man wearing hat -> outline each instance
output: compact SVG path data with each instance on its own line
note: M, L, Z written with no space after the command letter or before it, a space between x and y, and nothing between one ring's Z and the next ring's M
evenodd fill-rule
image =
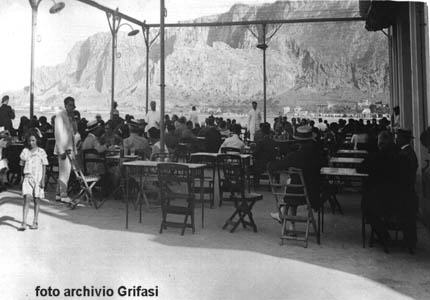
M95 117L98 124L102 126L105 124L104 120L102 118L101 114L97 113Z
M124 153L127 155L132 154L136 154L140 155L146 159L149 159L151 154L151 148L148 141L143 135L146 123L142 119L137 122L131 121L128 123L130 130L130 136L123 140L124 149Z
M415 189L416 179L416 175L418 167L418 163L416 154L411 144L413 137L411 130L402 129L398 129L396 135L396 142L400 150L399 155L403 158L405 165L405 174L407 174L405 186L405 191L406 195L404 210L406 214L405 219L405 237L410 247L414 248L417 241L416 222L416 215L418 208L418 198Z
M9 101L9 97L10 96L6 95L2 98L0 109L0 127L4 127L4 129L10 131L8 132L12 132L13 130L12 120L15 118L15 113L13 109L8 105Z
M311 127L307 125L297 127L296 131L293 137L298 142L298 150L290 153L283 160L274 162L268 164L268 170L270 171L285 170L291 167L302 169L304 179L310 202L313 209L317 209L321 206L320 193L320 170L324 163L321 146L315 140L316 136ZM280 221L279 213L271 213L272 218ZM297 207L291 207L291 214L295 216Z

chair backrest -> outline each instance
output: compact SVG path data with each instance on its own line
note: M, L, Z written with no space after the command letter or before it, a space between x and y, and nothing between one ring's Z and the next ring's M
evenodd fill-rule
M194 200L194 184L189 167L185 165L173 163L160 163L157 167L158 178L158 182L160 190L160 194L162 202L162 206L167 204L169 200L176 199L185 199L189 201Z
M240 154L241 150L242 149L231 147L222 147L221 149L221 153L226 154Z
M212 172L212 179L215 179L215 172L217 168L217 157L215 156L201 154L195 155L195 154L190 156L190 163L203 164L205 164L205 168L204 169Z
M244 169L240 155L234 154L219 154L218 157L218 168L219 172L218 174L220 181L223 181L228 184L224 186L231 187L236 193L239 189L243 194L245 191L245 175ZM222 171L222 176L220 172L220 171Z
M176 155L178 161L187 162L189 161L192 145L193 144L187 143L179 143L176 147L175 151L175 155Z
M175 160L175 155L171 153L167 153L163 152L164 153L159 152L161 153L155 153L152 155L151 156L151 161L166 162L174 162Z
M104 167L106 162L105 153L99 153L97 150L93 149L82 150L83 158L83 164L84 172L86 175L88 171L87 168L87 163L95 163L102 164Z
M269 172L269 177L272 193L275 198L276 202L280 205L290 205L292 206L307 205L310 210L311 207L304 179L302 170L300 169L291 167L286 170L271 172Z

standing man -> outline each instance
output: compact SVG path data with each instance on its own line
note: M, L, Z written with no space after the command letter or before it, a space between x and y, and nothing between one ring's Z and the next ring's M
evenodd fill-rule
M254 141L254 136L257 129L258 129L261 122L261 113L258 109L257 111L257 102L253 101L252 104L252 108L249 113L248 116L248 130L250 134L250 141Z
M145 120L147 123L146 129L145 127L146 132L148 132L150 128L155 127L156 129L160 129L160 116L159 112L156 111L156 103L155 101L151 101L150 104L150 108L151 108L147 113L145 117Z
M2 103L0 107L0 127L4 127L4 129L9 131L11 134L13 130L12 120L15 118L15 113L13 109L8 105L9 101L9 97L10 96L6 95L2 98Z
M191 121L193 125L193 128L195 128L196 124L200 123L199 122L198 118L198 114L196 110L196 107L194 106L192 106L192 111L190 112L189 121Z
M398 129L396 135L396 141L397 145L400 149L400 155L403 159L404 163L403 165L405 177L407 179L404 183L404 188L405 196L403 199L402 208L404 228L404 237L410 251L414 251L417 241L417 237L416 218L418 210L418 197L415 188L418 166L418 162L416 154L411 144L413 137L412 130Z
M68 196L67 191L68 183L71 171L71 162L67 157L66 152L69 151L72 158L76 157L77 151L75 141L75 133L77 133L77 124L74 117L75 103L75 99L70 96L64 99L64 103L65 109L60 111L56 116L55 121L55 136L56 144L54 153L58 155L59 171L59 175L56 200L59 200L70 204L71 200Z

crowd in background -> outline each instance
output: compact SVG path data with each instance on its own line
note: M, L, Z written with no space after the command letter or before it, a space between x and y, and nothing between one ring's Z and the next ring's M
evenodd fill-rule
M386 229L381 221L388 212L400 214L403 219L413 220L417 209L416 193L414 187L417 164L416 157L410 144L413 137L410 131L398 129L396 139L392 127L386 118L369 120L339 119L336 123L321 119L316 121L304 118L292 118L290 122L286 116L275 117L274 124L263 122L256 128L250 141L249 131L234 119L210 116L200 125L194 106L188 116L164 115L164 128L161 129L160 115L156 108L155 102L151 102L151 108L144 119L138 120L131 115L126 115L122 118L116 106L110 119L105 121L98 114L93 121L82 118L78 110L73 110L73 129L78 153L87 150L94 150L99 153L104 153L115 147L121 147L126 155L134 154L148 160L153 159L156 154L161 152L160 136L163 130L165 143L165 152L175 155L185 144L188 152L220 152L222 147L232 147L243 151L246 147L253 156L252 172L256 183L271 164L275 168L286 168L292 166L303 169L313 208L320 206L321 186L319 169L328 163L328 157L333 156L339 148L346 147L366 150L370 153L358 170L368 173L369 177L365 184L363 200L363 207L381 241L388 239ZM5 126L0 143L1 149L7 148L6 138L7 132L18 140L24 140L29 131L38 134L41 148L46 147L49 139L54 137L55 117L51 118L49 123L45 116L28 118L22 115L18 128L13 128L9 123ZM411 220L408 224L410 245L414 245L416 241L416 233ZM253 104L255 112L257 106Z

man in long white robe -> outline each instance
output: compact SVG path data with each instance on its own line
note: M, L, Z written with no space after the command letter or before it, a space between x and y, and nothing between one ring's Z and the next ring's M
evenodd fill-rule
M260 125L261 121L261 113L257 108L257 102L253 101L252 104L252 109L249 111L248 116L248 127L247 127L250 134L250 141L254 141L255 132L257 131Z
M76 156L77 151L75 141L75 134L77 131L77 125L74 119L75 101L71 96L64 99L65 109L60 111L56 116L55 121L55 136L56 144L54 153L58 155L59 170L59 174L57 190L57 200L60 200L64 202L71 202L71 200L68 196L67 191L68 183L71 171L71 162L67 157L66 152L69 151L72 158Z

